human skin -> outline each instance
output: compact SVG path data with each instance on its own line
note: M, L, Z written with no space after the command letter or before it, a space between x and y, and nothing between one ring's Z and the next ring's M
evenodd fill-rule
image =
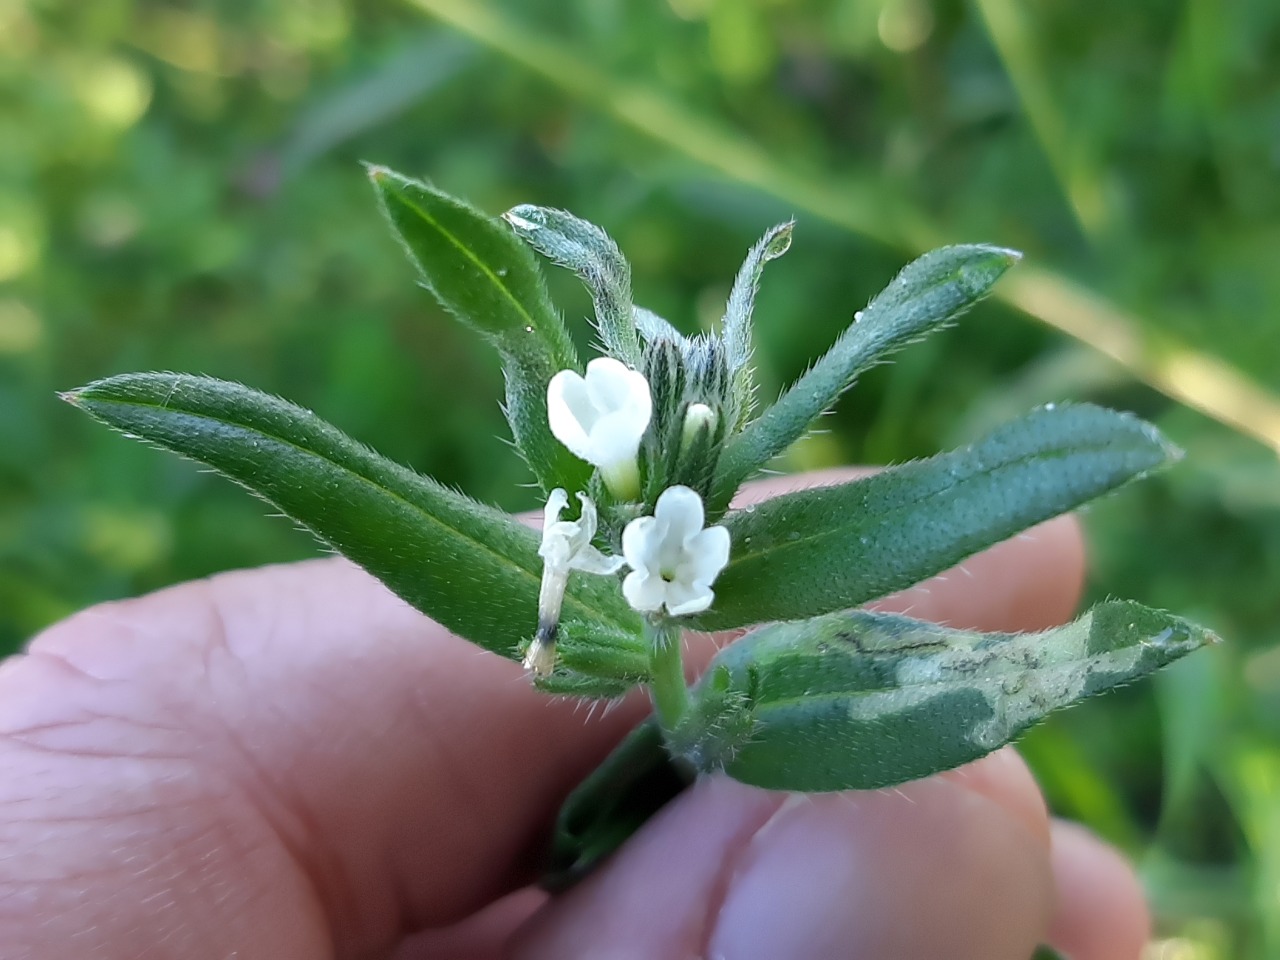
M336 558L230 573L86 610L42 633L24 653L0 664L0 955L11 960L150 960L366 958L476 960L592 957L618 960L916 958L1026 960L1036 943L1049 941L1076 960L1137 960L1147 935L1148 917L1136 879L1122 858L1080 828L1051 821L1028 769L1008 748L956 771L888 790L791 798L707 777L670 804L591 877L555 899L530 888L558 802L648 710L642 693L603 713L533 692L519 667L450 635L347 562ZM879 605L975 630L1040 629L1069 619L1079 598L1084 560L1078 526L1063 517L972 558L962 567ZM690 661L705 662L718 638L691 638ZM800 485L794 478L754 488L753 498Z

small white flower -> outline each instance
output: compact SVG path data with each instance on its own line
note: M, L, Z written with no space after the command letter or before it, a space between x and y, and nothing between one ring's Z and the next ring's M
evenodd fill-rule
M544 560L544 569L567 570L575 569L598 574L612 574L620 570L624 563L623 558L606 556L592 545L598 523L597 509L591 499L580 492L577 496L582 506L581 518L577 521L560 520L560 515L569 503L565 489L555 488L549 496L543 519L543 539L538 553Z
M694 614L708 609L715 598L710 586L727 564L730 550L730 532L723 526L703 528L705 517L701 496L686 486L671 486L658 497L653 516L634 519L624 529L622 543L625 560L633 568L623 582L624 596L635 610L650 612L665 607L672 616Z
M605 357L588 362L585 378L570 370L559 371L550 381L547 394L549 423L552 433L576 456L599 468L606 485L619 497L630 500L639 494L639 477L636 459L640 443L652 417L652 400L648 383L643 374L630 369L618 360Z
M598 520L595 505L586 495L577 494L583 508L579 521L560 520L560 516L569 503L565 489L555 488L549 496L543 517L543 538L538 552L544 562L539 598L539 619L537 633L524 658L524 666L539 676L548 676L554 665L554 644L565 590L571 569L605 575L617 573L625 563L622 557L606 557L591 542L595 535Z

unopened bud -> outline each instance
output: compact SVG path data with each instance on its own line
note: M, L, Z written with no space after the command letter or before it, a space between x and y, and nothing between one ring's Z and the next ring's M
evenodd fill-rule
M689 405L684 419L681 440L681 451L687 450L704 435L709 435L715 431L718 419L716 412L709 406L703 403L698 402Z

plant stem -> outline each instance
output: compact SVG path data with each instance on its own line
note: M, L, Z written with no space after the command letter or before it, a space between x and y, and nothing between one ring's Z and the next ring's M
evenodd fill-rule
M680 627L668 619L645 621L645 633L650 645L650 688L656 714L664 730L671 732L683 717L688 707L688 691L685 680L682 656L682 639Z

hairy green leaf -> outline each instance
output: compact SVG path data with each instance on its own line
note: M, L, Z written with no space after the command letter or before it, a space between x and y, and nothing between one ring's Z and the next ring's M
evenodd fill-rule
M893 352L952 321L988 293L993 285L1020 256L1017 252L987 245L961 245L937 249L912 262L859 314L830 350L780 398L728 445L721 460L712 508L721 510L746 478L788 447L853 384L857 377Z
M884 787L952 768L982 756L1009 742L1050 712L1145 675L1218 638L1201 627L1168 613L1125 601L1102 602L1070 625L1034 634L984 634L947 628L893 614L853 611L763 627L718 654L704 683L718 703L736 691L745 702L753 722L735 743L707 743L698 755L731 756L724 769L737 780L765 788L811 792ZM739 727L707 725L709 739Z
M606 352L633 367L638 367L641 357L631 295L630 267L614 242L601 228L564 211L525 204L515 207L502 216L514 231L533 248L555 263L572 271L583 281L592 297L596 315L596 326Z
M896 467L838 486L796 492L729 514L724 521L732 536L731 561L715 585L716 604L698 620L703 629L722 629L773 620L794 619L846 609L910 586L948 568L981 549L1082 504L1171 462L1180 454L1150 425L1129 415L1085 404L1046 406L1001 427L967 447Z
M557 486L583 490L590 472L587 465L573 456L551 434L547 417L546 388L554 373L564 369L581 370L577 354L557 312L549 301L542 275L532 254L505 225L428 184L396 174L386 168L371 166L368 172L385 214L412 262L419 268L422 283L448 311L491 343L502 357L506 386L505 410L517 446L546 492Z
M514 658L519 641L529 635L536 624L541 567L536 534L506 514L473 501L376 454L302 408L237 384L189 375L158 373L124 375L100 381L63 396L93 417L125 433L209 465L258 494L379 579L402 598L449 629L491 651ZM640 625L611 578L572 576L564 605L564 617L599 626L601 634L637 633Z
M560 890L582 878L603 859L612 853L648 819L695 779L689 766L670 757L657 724L652 719L634 729L594 771L566 798L557 818L549 860L542 883L547 889Z
M737 275L729 297L722 325L722 338L732 381L732 397L734 404L732 428L736 429L750 415L753 405L755 389L750 363L751 351L751 319L758 288L765 264L784 255L790 247L794 221L787 221L772 228L753 246Z

